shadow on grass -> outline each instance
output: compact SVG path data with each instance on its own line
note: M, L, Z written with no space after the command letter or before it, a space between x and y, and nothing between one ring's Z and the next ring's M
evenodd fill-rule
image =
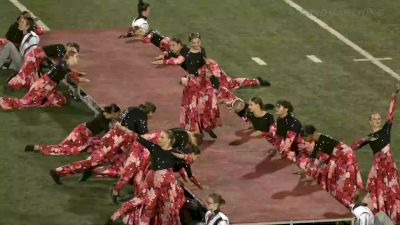
M269 174L270 174L277 171L289 166L293 164L291 161L287 160L275 160L271 161L269 156L267 156L267 157L255 166L255 171L246 174L242 176L242 179L256 179L264 175Z
M284 199L288 197L297 197L306 195L310 195L311 193L321 191L321 189L320 185L307 182L300 181L300 178L299 181L297 185L291 190L277 192L272 195L272 199Z
M250 134L254 131L250 129L241 129L243 130L239 130L235 131L235 135L239 137L239 138L234 140L229 143L229 145L234 146L238 146L246 143L252 139L259 139L263 137L251 137Z

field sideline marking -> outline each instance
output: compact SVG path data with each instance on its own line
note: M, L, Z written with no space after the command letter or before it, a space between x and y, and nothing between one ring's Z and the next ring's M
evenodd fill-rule
M307 55L307 59L308 58L314 62L317 63L322 63L323 61L316 56L314 55Z
M282 0L298 11L308 18L316 23L321 27L329 32L343 42L365 57L367 59L384 71L389 74L396 79L400 81L400 75L384 64L378 60L373 56L369 53L353 42L328 25L324 22L291 0Z
M267 63L258 57L251 57L251 59L257 63L257 64L262 65L267 65Z
M17 0L9 0L10 2L22 12L22 11L26 11L30 12L33 18L37 18L37 16L36 16L29 10ZM38 19L37 24L41 27L46 31L50 31L50 28L40 20L39 21Z
M386 57L382 58L376 58L376 59L381 61L382 60L392 60L392 58L390 57ZM353 61L359 62L366 61L371 61L368 59L353 59Z

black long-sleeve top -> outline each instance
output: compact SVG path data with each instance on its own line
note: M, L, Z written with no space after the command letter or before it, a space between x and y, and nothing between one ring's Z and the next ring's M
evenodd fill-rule
M381 129L373 133L369 133L371 134L367 135L376 138L376 140L374 141L366 141L361 145L357 148L360 148L367 144L369 144L373 152L373 154L375 154L379 152L390 143L391 139L391 135L392 121L390 120L388 120Z
M321 134L318 141L315 143L313 151L311 154L311 157L316 158L318 153L318 152L322 152L328 154L328 155L332 155L334 149L340 142L337 140L327 135L323 134Z
M175 140L175 142L173 146L174 148L183 149L185 148L189 141L189 136L186 130L182 128L172 128L171 131L173 132Z
M138 107L131 107L124 111L124 112L121 117L121 125L126 127L130 130L140 135L142 135L149 132L148 131L147 120L148 120L147 115L145 112Z
M64 45L62 44L53 44L55 45L50 45L42 47L44 52L45 52L46 56L50 58L59 58L57 59L63 58L66 52L66 49Z
M105 118L105 117L102 111L100 114L90 121L88 122L86 122L86 127L91 131L93 135L96 135L104 131L105 132L107 132L109 129L109 125L111 121L110 119Z
M173 168L173 171L176 172L180 171L183 167L184 168L189 178L193 176L191 168L191 165L187 163L186 162L185 160L176 158L176 162ZM181 150L172 150L173 152L181 154L189 154L193 153L193 150L189 148L185 148Z
M58 83L63 79L65 78L65 77L71 70L69 66L64 59L58 63L53 65L47 73L48 77L55 82Z
M247 103L245 103L245 107L239 112L235 112L238 116L242 118L246 117L249 112L248 110L249 104Z
M15 23L11 24L5 36L7 40L11 41L13 43L18 46L21 43L24 36L22 31L18 29L19 24L17 23L19 22L13 22Z
M205 64L205 60L204 59L206 56L206 52L204 48L201 48L201 51L197 53L194 53L190 51L190 48L182 48L181 53L182 56L184 56L185 60L183 63L182 67L190 74L197 76L199 75L198 73L198 69Z
M253 126L255 130L260 131L269 131L270 126L273 124L274 124L274 118L272 114L268 112L266 112L264 116L260 117L256 117L253 113L249 112L248 111L246 117L251 121Z
M142 145L149 150L150 154L151 162L151 169L155 171L157 170L161 170L173 168L176 162L177 158L173 155L171 151L164 150L158 145L141 137L142 136L138 136L137 141Z
M164 36L158 31L153 29L148 32L151 33L151 37L150 42L154 45L159 48L162 40L164 39Z
M287 138L286 137L289 131L292 131L296 133L297 134L299 134L301 131L302 126L299 120L296 119L292 114L288 114L285 118L278 118L277 121L277 126L276 135L278 135L283 138Z

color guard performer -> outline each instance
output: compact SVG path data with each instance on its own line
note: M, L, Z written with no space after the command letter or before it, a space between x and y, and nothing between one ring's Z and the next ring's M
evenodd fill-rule
M22 99L13 98L7 97L0 97L0 109L5 110L17 109L34 108L40 107L61 106L65 105L66 99L61 92L57 91L57 86L59 82L68 76L79 82L90 82L87 78L83 77L79 77L77 74L72 72L70 66L76 65L79 60L77 52L72 51L65 55L63 60L57 64L52 67L49 72L34 82L32 86Z
M382 127L382 121L380 113L374 111L370 116L370 121L369 121L373 133L371 133L364 137L354 142L352 146L353 150L356 150L369 143L373 153L373 160L371 169L368 176L367 187L370 194L372 205L372 210L375 214L379 212L385 212L391 219L394 224L400 223L400 188L397 167L391 152L391 132L394 114L397 101L397 95L400 89L400 84L397 84L395 91L392 95L389 111L387 115L385 124Z
M158 141L159 145L147 140L140 136L138 136L137 141L147 149L149 150L151 159L151 170L145 175L146 179L146 190L131 200L123 204L119 210L113 214L107 224L113 224L113 222L119 218L121 218L125 224L150 224L179 225L180 221L179 212L185 200L183 191L178 184L171 170L175 164L176 158L171 152L175 141L172 131L166 131L162 132ZM132 218L130 214L136 215Z
M312 159L316 159L311 164L315 171L314 175L321 186L339 201L346 206L349 207L357 190L362 187L362 180L356 157L351 148L342 142L335 139L325 134L315 132L316 128L311 125L306 125L303 130L302 134L304 141L314 143L314 147L310 155Z
M298 149L298 144L302 143L303 141L300 135L301 130L302 126L299 120L294 117L292 113L294 109L292 105L289 101L281 100L276 103L275 112L278 117L276 123L277 128L276 130L276 134L274 138L274 146L277 148L281 158L287 158L292 161L296 162L296 157L298 157L299 147ZM274 159L278 157L276 156Z
M17 74L15 74L8 78L8 87L12 89L19 89L24 88L29 90L33 83L41 77L41 75L45 73L44 68L49 68L60 61L65 56L66 52L71 51L78 52L79 54L80 49L78 44L70 42L64 45L62 44L58 44L41 47L38 47L28 52L26 56L24 57L24 61L20 69Z
M112 104L103 108L101 113L92 120L88 122L80 124L74 128L72 132L59 144L55 145L28 145L25 147L25 151L39 152L45 155L74 155L78 154L86 149L101 137L95 136L108 131L111 123L119 118L121 110L117 105Z
M143 2L143 0L139 0L139 2L137 6L138 8L138 17L134 18L131 26L126 33L120 35L119 38L125 38L134 36L135 31L142 29L144 33L147 33L149 30L148 17L150 14L150 4Z

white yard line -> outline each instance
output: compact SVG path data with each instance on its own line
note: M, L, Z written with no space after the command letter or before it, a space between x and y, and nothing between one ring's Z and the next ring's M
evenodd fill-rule
M267 63L258 57L252 57L250 58L258 64L263 66L268 64Z
M311 60L316 63L322 63L323 61L314 55L307 55L307 57Z
M324 22L291 0L282 0L298 11L308 18L316 23L321 27L329 32L343 42L365 57L367 59L384 71L389 74L396 79L400 81L400 75L384 64L378 60L373 56L369 53L353 42L344 36Z
M377 58L375 59L381 61L384 60L392 60L392 58L390 57L386 57L382 58ZM371 61L368 59L353 59L353 61L359 62L366 61Z
M36 16L29 10L17 0L9 0L12 4L18 8L22 13L22 11L26 11L30 12L33 18L37 18L37 16ZM50 28L40 20L39 21L38 19L37 24L41 27L46 31L50 31Z

